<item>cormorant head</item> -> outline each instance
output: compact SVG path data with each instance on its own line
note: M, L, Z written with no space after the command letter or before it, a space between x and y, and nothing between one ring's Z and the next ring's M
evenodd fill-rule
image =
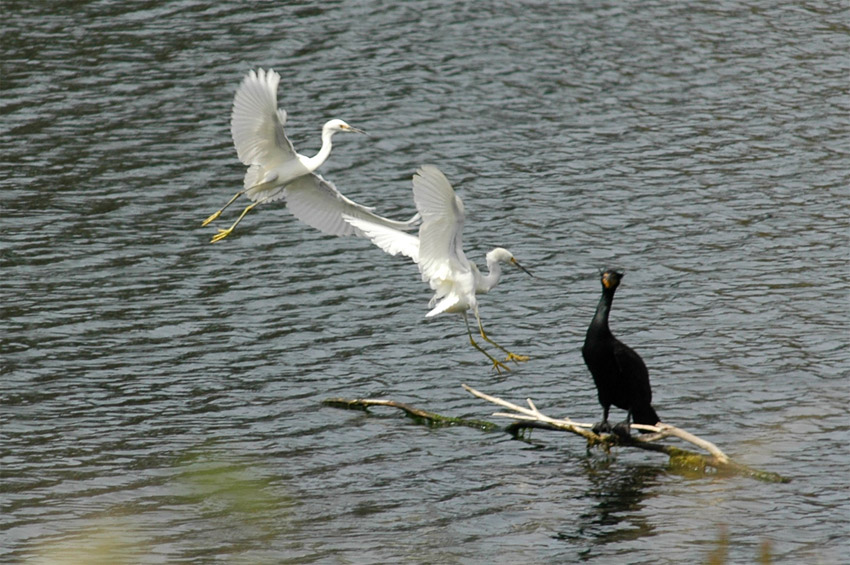
M618 286L624 274L623 272L617 271L613 269L608 269L603 272L600 275L601 280L603 288L607 290L615 290Z

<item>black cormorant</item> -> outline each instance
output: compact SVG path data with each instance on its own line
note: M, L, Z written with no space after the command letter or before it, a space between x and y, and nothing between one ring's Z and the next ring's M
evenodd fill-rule
M612 428L608 422L608 416L611 405L628 411L626 420L613 428L616 433L628 435L631 420L639 424L654 425L660 421L651 404L651 390L648 372L645 364L637 353L614 337L609 329L608 320L613 298L623 274L614 270L607 270L601 274L603 291L593 319L588 329L582 352L583 357L593 377L598 393L598 399L603 408L603 420L593 426L593 431L597 433L610 432Z

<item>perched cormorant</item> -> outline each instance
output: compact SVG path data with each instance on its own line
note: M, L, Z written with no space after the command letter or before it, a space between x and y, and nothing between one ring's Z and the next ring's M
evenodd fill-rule
M593 377L598 393L598 399L603 408L603 420L593 426L593 431L597 433L610 432L612 428L608 422L608 416L611 405L628 411L626 420L614 427L613 432L628 435L631 420L639 424L655 425L660 420L651 404L651 389L647 368L640 356L633 350L614 337L609 329L608 320L613 298L623 274L614 270L607 270L601 274L603 291L593 319L588 329L582 352L583 357Z

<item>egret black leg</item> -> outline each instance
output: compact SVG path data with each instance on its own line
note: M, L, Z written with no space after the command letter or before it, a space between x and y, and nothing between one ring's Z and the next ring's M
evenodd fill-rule
M476 316L481 337L486 341L504 352L507 356L505 360L517 362L530 360L528 356L516 354L511 352L499 344L495 342L488 336L486 334L484 330L483 325L477 312L476 311Z
M484 354L493 363L493 367L500 375L502 369L509 371L511 370L502 362L496 359L480 346L474 339L468 321L468 317L465 311L463 315L468 333L470 344Z
M235 222L227 229L220 229L218 233L211 239L211 243L214 243L228 236L242 220L247 213L256 206L265 202L279 193L273 193L247 206Z
M238 192L220 209L207 218L202 224L202 226L205 226L219 217L223 212L227 208L245 192L245 189Z

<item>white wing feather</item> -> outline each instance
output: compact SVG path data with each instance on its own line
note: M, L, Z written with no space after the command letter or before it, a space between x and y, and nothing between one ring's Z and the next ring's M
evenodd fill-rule
M344 218L346 215L353 218L366 220L372 223L395 229L408 229L418 221L418 215L406 221L396 221L374 214L373 209L354 202L340 193L332 183L314 172L300 177L286 185L284 192L288 209L301 221L329 235L342 236L359 235L358 229Z
M413 189L415 202L423 221L419 234L420 244L420 269L425 280L431 281L433 286L434 279L447 279L470 270L468 261L462 249L462 233L464 221L463 204L442 172L436 166L426 165L421 167L413 178Z
M240 85L235 96L231 120L231 134L239 158L245 165L258 165L267 170L273 169L284 162L296 158L295 150L285 133L286 111L277 108L277 91L280 75L273 70L265 71L260 68L257 72L251 70Z
M389 254L394 256L401 254L410 258L417 264L419 260L419 238L415 236L384 225L345 214L343 218L377 246Z
M423 280L427 281L435 293L430 302L432 309L425 317L431 317L444 312L460 312L475 306L475 277L477 270L466 258L462 248L462 232L464 220L463 205L446 178L436 167L426 165L419 169L413 179L413 190L415 203L422 220L418 238L391 227L351 216L343 216L344 220L368 238L377 246L392 255L403 254L417 262Z

